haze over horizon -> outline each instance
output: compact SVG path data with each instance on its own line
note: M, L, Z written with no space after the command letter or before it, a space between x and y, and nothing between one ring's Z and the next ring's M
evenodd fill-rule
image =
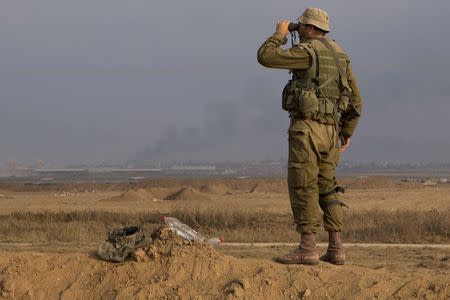
M163 2L138 0L122 1L117 0L71 1L43 0L38 1L15 0L0 2L0 166L10 159L29 164L40 159L51 165L106 162L124 162L129 159L144 157L154 161L181 160L249 160L276 159L287 156L287 141L288 115L281 110L280 93L289 76L287 71L265 69L256 62L256 52L261 43L274 32L276 19L287 18L294 20L308 6L322 7L330 14L332 32L330 36L338 41L348 51L363 97L363 115L349 151L342 156L342 160L429 161L449 161L450 133L448 124L450 109L449 93L450 45L450 2L442 0L430 2L414 0L364 2L360 1L284 1L282 5L273 1L228 1L214 2L203 0Z

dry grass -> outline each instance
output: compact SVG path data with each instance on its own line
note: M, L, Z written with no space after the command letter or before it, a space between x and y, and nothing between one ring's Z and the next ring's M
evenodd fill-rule
M395 243L399 242L406 243L448 243L450 240L450 210L444 211L430 210L432 211L400 211L388 212L380 210L372 210L346 215L346 237L351 240L365 242L377 241Z
M152 230L159 224L162 214L158 212L126 213L95 211L75 211L71 212L43 212L39 213L23 212L17 212L6 215L0 215L0 242L30 242L35 243L58 242L95 242L103 240L108 229L129 225L138 224L142 225L147 232ZM440 212L435 210L422 212L416 211L400 211L390 212L378 210L346 213L344 237L346 242L379 242L402 243L450 243L450 210ZM210 236L220 235L230 242L290 242L298 240L298 236L294 230L291 215L266 212L250 212L229 209L225 210L175 210L171 214L187 224ZM319 235L321 240L325 242L326 236L323 232Z

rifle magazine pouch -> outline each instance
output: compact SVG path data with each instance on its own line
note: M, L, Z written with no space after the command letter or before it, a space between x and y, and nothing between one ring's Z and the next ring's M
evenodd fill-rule
M289 80L288 82L283 89L282 96L282 109L286 111L289 111L293 109L294 103L294 95L292 91L292 80Z
M310 90L298 88L296 88L295 91L295 95L298 100L298 108L297 106L298 111L302 114L304 118L312 118L316 116L319 111L319 101L317 97L316 93L314 89Z
M350 100L348 96L342 96L339 98L338 105L337 109L339 113L341 113L346 112L349 107Z
M333 100L326 98L320 98L319 101L319 112L323 115L329 114L333 114L335 106L335 102Z

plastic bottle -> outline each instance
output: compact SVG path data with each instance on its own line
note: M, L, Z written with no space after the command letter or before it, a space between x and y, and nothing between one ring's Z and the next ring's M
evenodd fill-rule
M203 243L205 241L205 237L201 234L196 231L185 224L181 222L177 219L173 217L167 217L163 216L162 219L163 223L164 223L175 233L182 238L183 238L189 241L195 241Z

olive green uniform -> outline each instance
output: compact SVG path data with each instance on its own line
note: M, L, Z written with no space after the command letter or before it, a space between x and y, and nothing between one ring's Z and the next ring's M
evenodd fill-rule
M322 210L325 230L330 232L342 230L342 204L336 191L337 186L335 172L339 160L338 143L338 136L335 119L331 113L323 114L319 117L308 117L291 112L291 121L289 133L288 185L292 210L298 233L316 233L320 225L319 206ZM275 33L264 42L258 51L257 59L260 64L269 68L286 69L291 70L295 77L300 78L309 71L313 63L313 59L309 51L305 47L295 46L286 50L281 48L285 35ZM342 111L340 121L340 130L339 134L345 137L351 137L357 125L361 110L362 100L347 56L337 43L330 41L333 48L337 50L338 58L345 71L345 78L351 91L349 98L349 108ZM323 97L332 99L339 95L339 73L336 64L327 49L318 42L313 42L318 66L317 82L322 84L319 90ZM336 80L327 80L331 73Z

